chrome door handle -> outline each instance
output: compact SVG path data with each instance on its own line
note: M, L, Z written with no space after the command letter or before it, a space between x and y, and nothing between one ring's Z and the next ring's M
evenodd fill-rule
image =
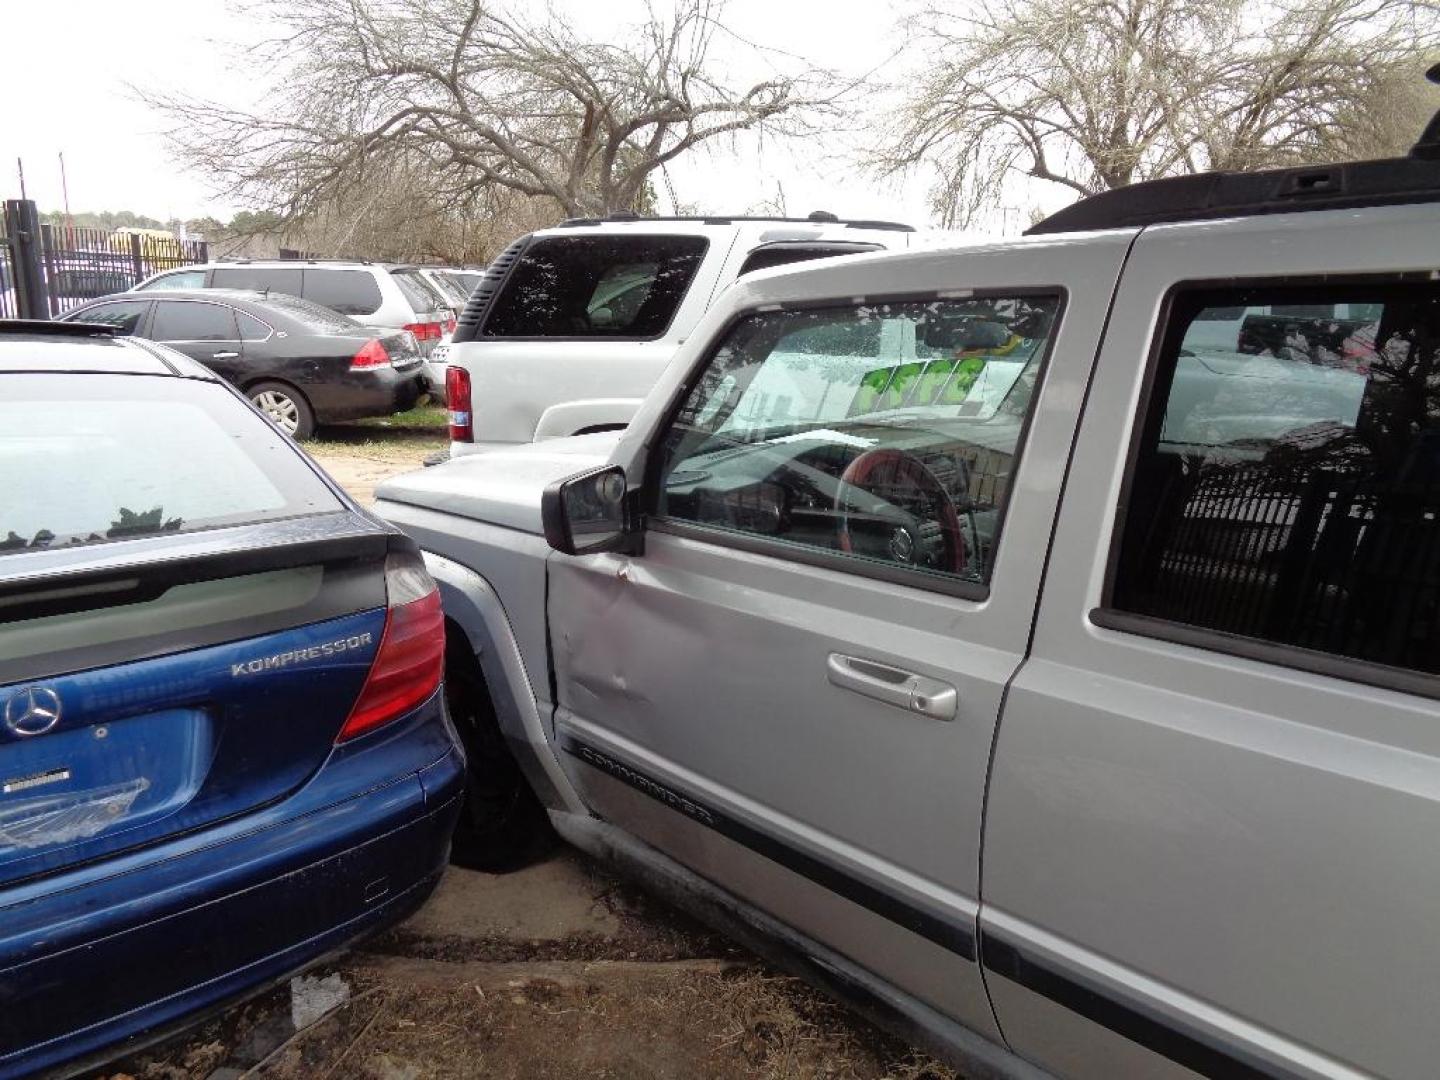
M212 354L212 358L219 359L224 359L237 358L240 353L233 351L219 351Z
M958 708L958 694L954 687L942 681L867 659L830 653L827 660L827 678L830 683L885 703L938 720L947 721L954 719Z

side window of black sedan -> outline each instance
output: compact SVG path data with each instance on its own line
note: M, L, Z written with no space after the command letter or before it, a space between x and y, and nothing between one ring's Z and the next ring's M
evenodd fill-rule
M190 301L158 301L156 307L151 337L156 340L165 342L206 341L226 341L237 340L237 333L231 309L218 304Z
M97 305L73 316L75 321L108 325L114 327L117 334L129 335L134 333L150 303L150 301L118 301Z

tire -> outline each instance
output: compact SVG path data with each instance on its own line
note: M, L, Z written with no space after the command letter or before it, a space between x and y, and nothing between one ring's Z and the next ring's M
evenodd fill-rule
M260 382L249 387L246 393L250 400L278 427L297 440L309 439L313 434L315 426L314 412L304 395L287 385L279 382Z
M467 776L464 803L452 841L451 862L458 866L495 873L516 870L538 859L554 845L556 837L544 808L523 775L500 730L491 699L478 664L464 636L452 629L447 645L446 668L446 695L449 711L467 754Z

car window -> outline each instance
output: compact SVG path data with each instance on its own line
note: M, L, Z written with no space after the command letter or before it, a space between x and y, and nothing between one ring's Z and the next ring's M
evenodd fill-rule
M92 306L67 315L67 321L76 321L109 325L115 328L117 333L127 335L134 333L151 301L116 301Z
M37 548L93 544L157 533L183 531L343 509L324 483L268 421L251 411L220 385L198 380L99 375L9 375L0 405L0 555Z
M264 300L264 306L280 312L314 332L325 334L357 335L367 333L366 329L351 317L309 301L282 294L274 294Z
M164 342L179 341L216 341L237 340L237 333L231 309L223 305L193 301L176 301L158 300L149 336L155 340Z
M445 271L441 274L453 283L458 294L467 299L481 279L482 275L478 273L455 271Z
M447 309L448 303L440 293L416 271L402 270L393 270L390 274L414 312L421 313L438 312Z
M709 243L701 236L566 236L543 238L531 243L511 272L486 319L482 334L494 337L592 337L653 338L665 333L698 268Z
M1060 303L1056 294L850 306L760 313L743 318L728 334L688 395L664 440L657 512L668 518L851 560L857 566L880 566L982 584L988 582L1022 433Z
M783 243L760 247L750 252L736 276L742 276L755 271L817 259L864 252L883 250L878 244L820 244L809 246L798 244Z
M205 270L188 270L164 275L140 286L140 290L157 290L196 289L205 287Z
M245 312L235 309L234 316L238 325L241 339L247 341L264 341L269 337L272 331L268 325Z
M1367 285L1195 291L1176 298L1130 478L1110 604L1115 609L1232 635L1426 672L1440 673L1440 372L1435 356L1440 333L1440 292L1430 285Z
M296 290L296 294L315 304L346 315L369 315L378 311L382 304L382 295L373 270L318 268L307 267L304 271L302 289Z
M302 292L301 268L233 266L216 268L212 275L211 287L279 293L300 296Z

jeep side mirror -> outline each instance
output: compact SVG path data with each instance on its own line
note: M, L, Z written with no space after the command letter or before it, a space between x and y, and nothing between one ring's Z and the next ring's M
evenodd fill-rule
M625 472L620 466L610 465L587 471L549 485L542 495L541 514L545 539L554 550L571 555L582 555L627 548L631 535L627 509Z

